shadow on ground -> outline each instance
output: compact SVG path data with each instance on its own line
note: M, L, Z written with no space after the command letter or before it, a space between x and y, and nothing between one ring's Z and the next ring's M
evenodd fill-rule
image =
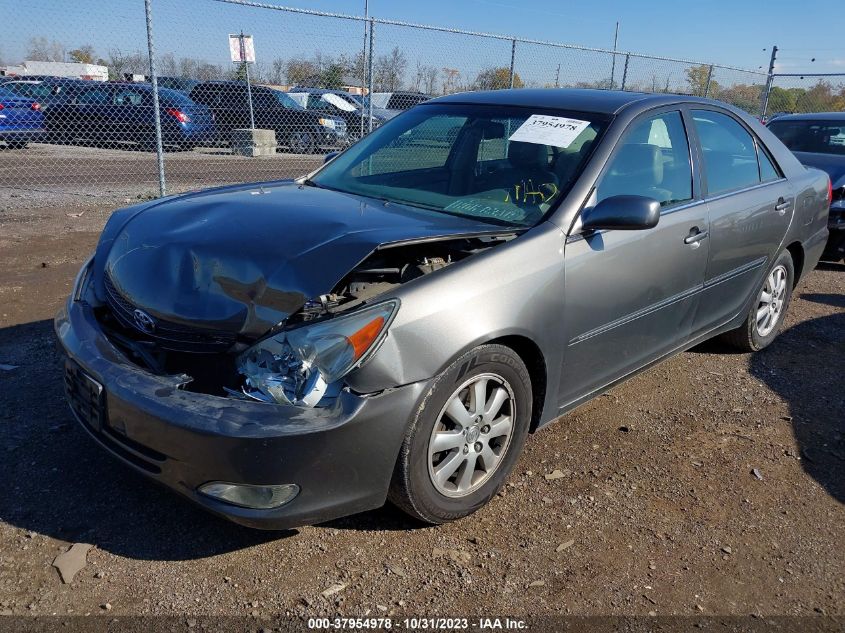
M832 496L845 504L845 390L843 386L843 369L845 361L845 311L803 322L783 332L770 347L751 356L749 371L789 404L793 431L799 448L804 471L811 476ZM824 298L823 302L833 306L840 295L814 295L803 294L802 299L814 300L814 296Z
M69 413L62 390L62 370L51 321L47 320L0 329L0 363L17 367L10 370L0 370L0 478L9 485L0 487L0 521L68 542L87 542L121 556L149 560L182 560L202 558L292 536L297 531L267 532L243 528L205 512L174 493L142 477L107 454L86 435ZM412 527L406 517L391 507L329 523L328 527L340 529L406 529Z

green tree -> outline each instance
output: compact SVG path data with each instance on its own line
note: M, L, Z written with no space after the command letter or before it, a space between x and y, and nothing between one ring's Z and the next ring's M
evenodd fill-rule
M93 46L89 44L86 44L76 49L71 50L68 54L69 57L72 62L91 64L95 63L95 51Z
M493 90L510 88L511 84L510 79L510 69L506 67L498 67L496 68L489 68L481 71L476 78L474 85L475 89L482 90ZM521 88L525 85L518 73L514 72L513 83L513 88Z
M703 96L709 93L708 86L711 74L709 65L699 65L687 68L685 72L689 93L698 96Z
M319 76L319 81L322 87L329 89L337 89L342 88L345 69L343 64L336 62L331 62L322 69Z

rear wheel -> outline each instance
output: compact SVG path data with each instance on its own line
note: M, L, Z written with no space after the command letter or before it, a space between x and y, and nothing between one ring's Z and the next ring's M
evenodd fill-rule
M768 346L779 334L791 299L794 280L794 266L790 253L786 250L781 253L768 273L746 318L742 326L723 335L724 340L740 350L749 352L758 351Z
M437 524L461 518L474 512L487 503L500 489L516 463L527 436L531 417L531 383L527 368L514 350L498 345L483 345L469 352L457 360L437 378L424 399L407 431L392 479L389 496L391 501L412 516L428 523Z
M26 141L5 141L10 149L23 149L27 147L29 143Z

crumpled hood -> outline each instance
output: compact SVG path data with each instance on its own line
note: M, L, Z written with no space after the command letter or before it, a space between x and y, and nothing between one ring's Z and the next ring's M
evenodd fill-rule
M841 155L805 152L794 152L795 155L802 164L809 167L813 167L825 171L829 175L832 185L835 188L845 185L845 156Z
M256 338L297 310L308 300L328 292L358 263L381 244L454 235L502 232L500 228L484 223L401 205L385 204L365 198L291 183L231 187L181 196L147 206L129 215L118 231L106 229L100 251L110 247L102 269L122 298L156 318L186 325L238 333Z

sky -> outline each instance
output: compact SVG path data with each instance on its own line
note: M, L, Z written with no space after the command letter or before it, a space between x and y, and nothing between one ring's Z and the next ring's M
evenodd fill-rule
M832 37L828 25L839 22L841 4L832 0L804 0L797 11L795 0L768 0L764 3L738 0L676 1L626 0L369 0L371 16L602 48L612 48L616 21L620 21L618 49L765 71L773 43L780 48L777 67L781 72L845 72L845 39ZM350 54L362 49L363 33L360 22L312 17L203 0L152 0L155 39L158 51L228 64L227 34L241 29L254 35L259 59L269 64L273 59L313 55L317 48L328 55ZM30 37L42 36L59 41L70 49L90 42L102 56L115 47L127 52L146 48L143 0L27 0L25 11L17 0L0 0L0 56L7 64L22 60ZM410 69L419 64L438 68L457 67L467 78L485 68L509 65L511 52L510 42L377 25L375 39L377 56L398 45L407 52ZM536 85L587 80L610 75L610 56L519 44L515 57L517 73ZM683 82L684 68L668 63L632 58L628 81ZM364 0L264 0L269 3L355 15L363 14ZM724 83L748 82L750 77L717 71L716 78ZM617 84L622 80L622 59L613 74Z

